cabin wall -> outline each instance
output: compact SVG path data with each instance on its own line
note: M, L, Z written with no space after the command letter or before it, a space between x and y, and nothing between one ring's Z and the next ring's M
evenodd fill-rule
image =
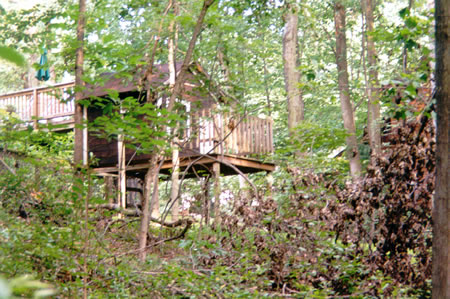
M272 119L263 119L251 116L241 119L235 115L215 113L209 109L192 110L189 114L187 130L186 128L183 138L179 141L181 148L179 156L183 158L208 154L229 155L247 157L257 157L262 154L267 154L273 152L273 144ZM89 136L89 149L99 160L100 167L117 165L117 140L109 140L98 137L91 133ZM126 152L127 164L134 165L132 164L146 163L151 158L149 154L142 154L136 155L134 149L126 148ZM89 114L90 119L95 119L95 117L100 115L101 111L91 112Z
M191 97L185 101L185 111L181 112L187 115L186 126L183 136L178 142L181 146L179 157L183 158L210 154L229 155L247 157L257 157L262 154L267 154L273 152L272 119L263 119L253 116L244 117L230 113L221 113L215 110L216 105L214 101L208 98ZM88 140L90 152L97 158L98 167L115 166L118 162L118 154L117 137L110 140L101 137L90 131ZM149 162L151 154L136 154L133 148L126 147L126 164L132 165ZM102 115L102 109L91 107L88 111L89 122L93 122L98 117Z

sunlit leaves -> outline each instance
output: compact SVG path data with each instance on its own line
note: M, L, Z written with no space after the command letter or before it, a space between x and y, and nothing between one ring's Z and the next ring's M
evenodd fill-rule
M0 45L0 58L9 62L17 65L18 66L24 67L26 64L25 58L17 51L13 48Z

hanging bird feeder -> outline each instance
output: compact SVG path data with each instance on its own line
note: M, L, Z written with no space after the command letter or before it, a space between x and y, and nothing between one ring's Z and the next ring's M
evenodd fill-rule
M45 48L44 51L42 55L41 56L39 64L41 66L38 70L35 77L40 81L45 81L49 80L50 76L50 75L47 63L47 51Z

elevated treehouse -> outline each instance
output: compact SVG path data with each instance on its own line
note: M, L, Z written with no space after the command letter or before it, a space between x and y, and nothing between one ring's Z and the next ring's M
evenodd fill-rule
M192 177L200 170L211 172L213 164L220 163L220 174L225 175L263 171L271 172L275 165L260 160L264 155L273 151L272 120L249 116L242 117L232 113L218 113L215 109L221 97L220 93L210 87L208 77L199 66L192 65L180 98L185 108L186 123L180 148L180 167L182 171L188 167L187 174ZM48 87L41 87L0 95L0 108L14 113L21 119L36 128L43 124L55 125L54 130L69 130L73 128L74 118L73 81ZM146 92L151 91L153 98L161 107L167 99L168 65L156 65L143 84L142 79L143 72L138 73L131 79L112 74L102 75L103 82L102 86L86 85L85 97L108 100L112 90L122 99L131 96L145 98ZM90 155L96 158L97 162L93 167L99 175L114 176L118 174L118 140L102 138L90 131L85 138ZM140 154L131 148L125 148L126 176L143 178L148 167L150 154ZM97 106L91 105L87 110L88 121L92 122L104 113ZM169 173L173 165L170 157L166 157L161 168L161 173Z

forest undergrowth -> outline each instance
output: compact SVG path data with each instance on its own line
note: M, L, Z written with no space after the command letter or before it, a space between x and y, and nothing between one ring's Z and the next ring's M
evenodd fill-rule
M194 224L184 237L170 242L157 242L177 235L182 228L162 228L152 224L150 241L158 245L149 246L149 254L145 263L138 262L136 247L139 218L118 218L114 211L92 210L89 214L89 235L86 242L83 226L83 203L79 201L79 191L86 196L90 191L91 204L104 202L98 189L90 188L98 182L90 180L84 191L66 187L72 178L71 169L65 162L46 161L37 165L26 159L16 163L14 173L2 170L0 201L0 273L10 280L27 274L47 284L12 288L16 295L29 296L37 289L47 288L51 285L59 298L80 297L85 286L92 298L211 298L287 297L306 298L369 298L390 297L427 298L430 294L431 260L431 205L434 186L434 130L432 121L423 117L419 120L399 121L390 133L396 136L382 155L371 162L364 177L357 184L346 184L332 172L316 172L293 166L281 169L291 180L276 179L271 194L238 193L230 211L222 214L222 224L216 228ZM86 260L87 272L83 266Z

